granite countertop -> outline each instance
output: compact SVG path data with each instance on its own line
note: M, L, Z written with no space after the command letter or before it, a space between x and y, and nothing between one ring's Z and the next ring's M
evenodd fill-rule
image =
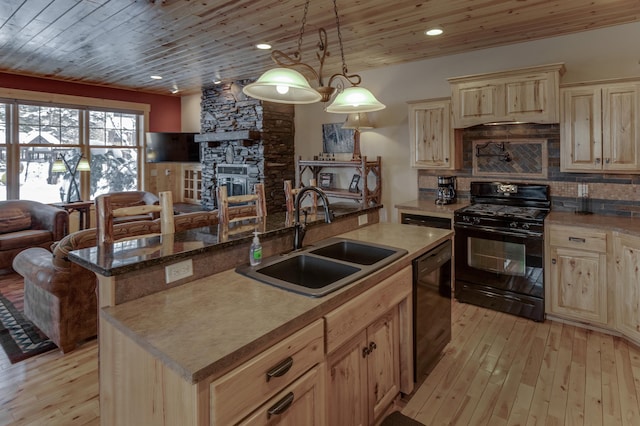
M167 235L142 238L112 243L105 247L92 247L71 251L68 255L70 260L89 270L105 276L112 276L144 268L169 261L185 259L197 254L217 250L221 250L234 245L250 242L253 236L250 232L229 236L227 241L220 241L218 234L218 225L191 229ZM291 232L293 219L284 211L267 215L265 230L261 235L261 239L275 236ZM382 206L364 207L357 205L332 204L331 208L337 218L361 214L374 209L378 209ZM321 206L317 214L308 216L308 225L312 227L314 223L325 223Z
M410 265L412 260L453 235L451 230L387 223L378 223L356 229L338 236L407 249L408 255L362 279L320 298L307 297L261 283L229 270L129 302L100 310L101 321L107 321L124 333L191 383L195 383L209 377L218 377L271 346L278 341L310 323L393 274Z
M436 205L434 200L414 200L394 205L398 209L408 211L414 211L417 213L424 213L436 216L447 217L453 218L454 211L467 206L471 203L467 200L445 205Z
M551 211L545 218L545 225L552 224L570 226L580 226L592 229L600 229L604 231L615 231L640 236L640 218L614 216L591 214L587 215L570 212L559 212Z

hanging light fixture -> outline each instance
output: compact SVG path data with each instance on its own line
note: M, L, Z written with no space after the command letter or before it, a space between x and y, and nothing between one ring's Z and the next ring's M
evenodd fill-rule
M348 115L346 120L342 127L344 129L354 129L354 148L352 156L352 160L361 160L360 141L360 130L369 129L373 128L373 126L370 122L366 113L353 113Z
M295 104L308 104L320 101L327 103L337 89L339 93L331 104L326 108L326 112L337 113L360 113L376 111L386 108L369 90L359 86L362 78L356 74L349 75L345 59L338 12L336 0L333 1L339 44L342 62L342 72L331 76L325 87L322 74L325 58L329 54L326 29L322 28L318 29L319 37L317 56L320 62L320 66L317 72L309 65L302 62L301 49L310 0L306 0L297 45L297 50L292 57L279 50L274 50L271 55L272 60L280 67L265 72L256 82L244 86L243 91L246 95L262 100L280 103ZM307 72L317 80L317 88L312 88L305 76L294 68ZM349 83L350 87L344 87L341 78ZM332 85L335 81L336 87Z

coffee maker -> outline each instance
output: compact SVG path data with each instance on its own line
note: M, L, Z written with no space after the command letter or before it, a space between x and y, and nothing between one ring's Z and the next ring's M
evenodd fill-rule
M438 205L442 205L454 203L456 199L455 184L456 179L455 176L438 176L437 179L438 186L437 189L437 194L435 202Z

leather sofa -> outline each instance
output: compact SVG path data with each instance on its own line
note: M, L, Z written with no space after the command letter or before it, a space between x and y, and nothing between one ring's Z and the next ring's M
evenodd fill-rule
M24 314L65 353L74 349L78 343L97 335L97 323L98 305L96 293L97 278L94 273L70 261L66 255L71 251L96 246L97 238L96 228L92 228L75 232L67 236L54 246L52 253L42 248L30 248L18 254L13 263L14 269L24 277ZM176 215L174 219L176 232L204 226L218 225L217 212L202 211ZM160 219L121 223L114 225L114 238L117 239L160 232Z
M54 242L62 239L68 230L69 216L65 210L35 201L25 200L9 200L0 202L0 269L7 269L11 268L14 257L21 251L30 247L36 247L49 248Z

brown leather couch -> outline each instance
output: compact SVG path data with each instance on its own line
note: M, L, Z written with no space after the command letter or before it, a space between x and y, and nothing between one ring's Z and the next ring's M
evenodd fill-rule
M30 247L38 247L49 248L54 242L62 239L68 230L69 216L66 211L50 205L28 200L9 200L0 202L0 269L6 269L11 268L14 257L21 251Z
M97 335L97 307L96 286L97 280L94 273L70 261L67 256L70 251L95 246L97 241L96 228L74 232L63 239L53 247L53 253L41 248L27 249L16 256L13 263L14 269L24 277L24 314L65 353L74 349L77 343ZM114 239L160 232L160 223L159 219L123 223L114 225ZM188 229L217 224L217 211L210 212L202 211L176 215L174 219L177 232Z

